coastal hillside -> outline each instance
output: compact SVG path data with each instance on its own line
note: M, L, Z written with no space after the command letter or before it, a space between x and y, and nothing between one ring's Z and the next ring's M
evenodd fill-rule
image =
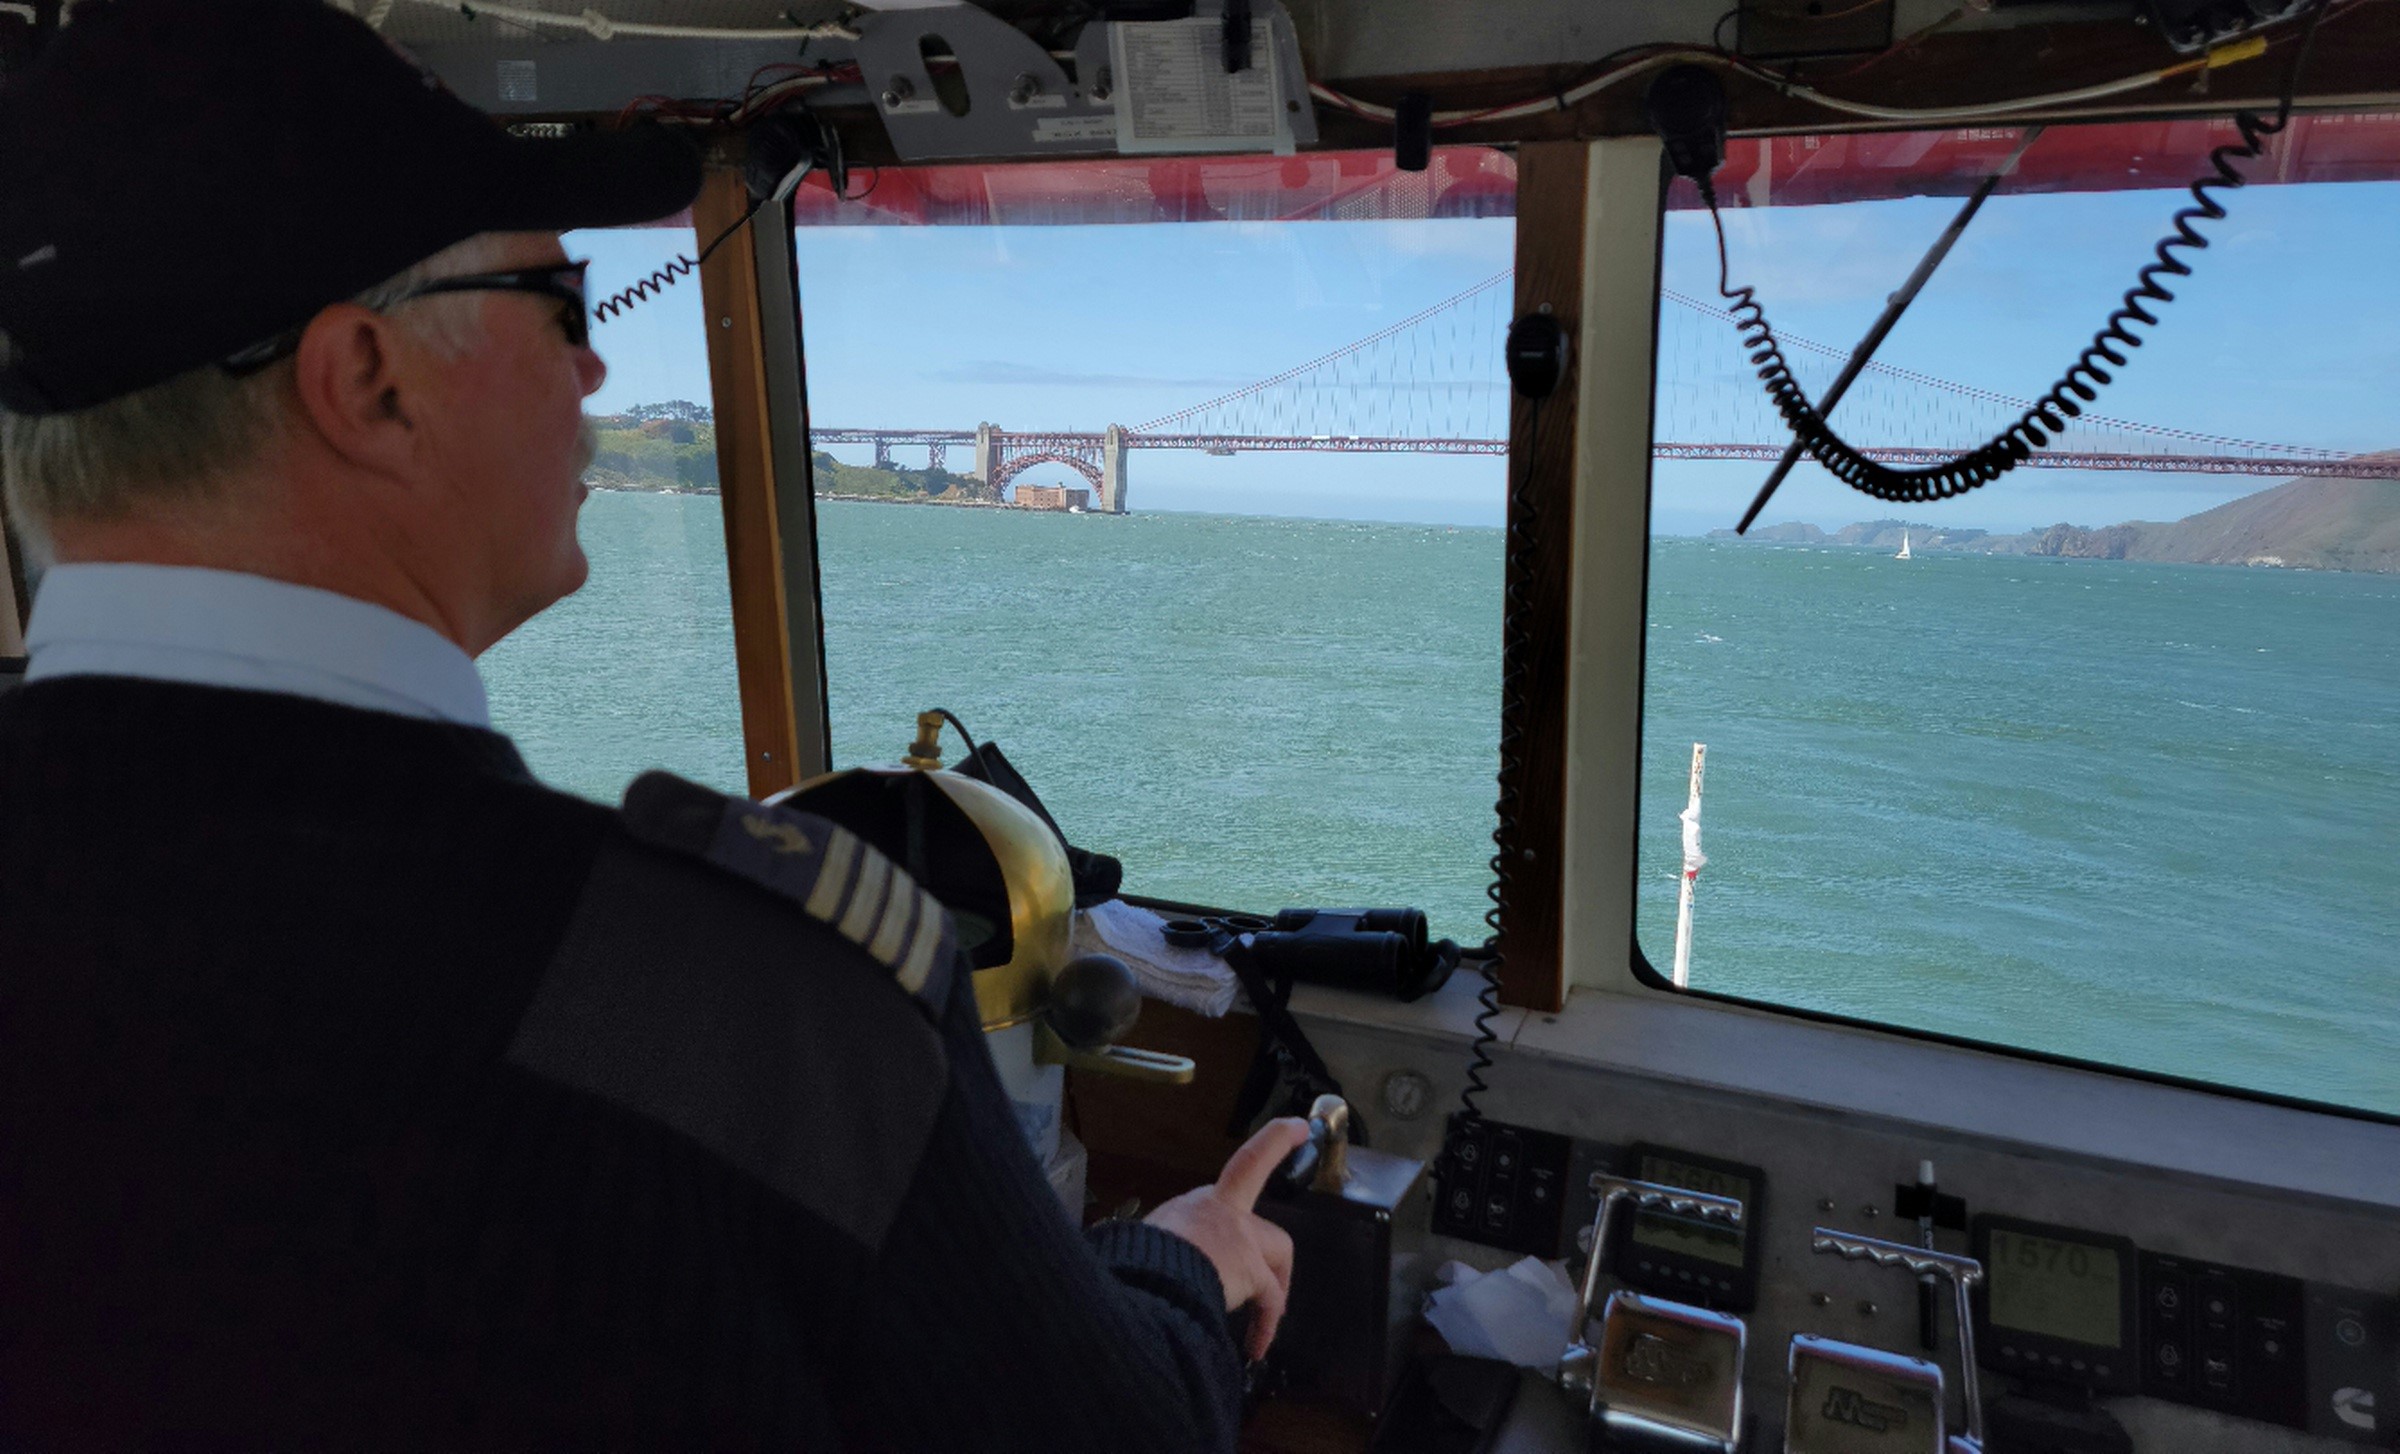
M1768 543L1852 545L1895 551L1905 539L1915 552L1948 551L2064 558L2111 559L2400 574L2400 481L2347 478L2295 479L2174 522L2125 522L2096 528L2063 523L2009 536L1893 518L1853 524L1831 533L1798 521L1754 531L1746 539ZM1736 539L1730 530L1717 530L1711 538Z
M2227 564L2260 564L2349 571L2400 572L2400 480L2311 479L2292 481L2170 524L2140 526L2126 559Z
M814 491L820 496L922 501L935 499L960 500L979 497L980 481L971 476L955 474L943 469L919 470L853 465L842 462L822 450L812 454Z
M598 448L584 478L592 487L613 490L717 492L718 484L714 428L708 409L683 400L669 403L639 406L622 414L592 417Z
M625 491L717 493L719 486L713 419L709 407L684 401L640 405L619 414L593 417L597 448L585 480L594 488ZM940 469L911 470L846 464L823 450L813 454L815 492L821 496L919 501L941 499L949 502L985 498L978 479Z

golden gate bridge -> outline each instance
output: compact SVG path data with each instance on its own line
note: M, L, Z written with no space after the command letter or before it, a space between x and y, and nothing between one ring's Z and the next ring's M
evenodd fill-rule
M945 468L952 448L971 449L980 492L997 501L1026 470L1060 464L1084 478L1098 511L1126 509L1126 456L1136 450L1187 450L1222 456L1264 452L1506 455L1509 392L1499 366L1514 273L1502 272L1349 345L1212 399L1134 426L1110 425L1098 431L841 426L812 428L813 445L871 445L877 466L894 467L894 450L924 448L930 467ZM1707 301L1664 290L1659 319L1653 457L1684 460L1779 460L1790 434L1756 381L1728 315ZM2400 478L2400 452L2367 455L2154 425L2086 412L2025 463L2036 468L2279 477ZM1901 467L1933 465L1983 441L2019 415L2031 401L1880 362L1868 363L1841 404L1836 422L1866 456ZM1802 385L1819 397L1848 358L1849 350L1786 334L1785 351Z

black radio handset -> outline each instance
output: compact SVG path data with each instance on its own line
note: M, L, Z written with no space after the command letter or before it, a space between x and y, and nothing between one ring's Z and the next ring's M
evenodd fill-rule
M1505 341L1505 365L1513 388L1518 394L1537 403L1552 394L1563 377L1570 358L1570 344L1564 329L1551 312L1542 311L1522 316L1511 323Z
M1644 100L1648 122L1664 144L1666 160L1676 174L1692 179L1705 196L1713 196L1713 177L1726 158L1727 100L1723 85L1714 71L1695 65L1683 65L1669 69L1654 80Z

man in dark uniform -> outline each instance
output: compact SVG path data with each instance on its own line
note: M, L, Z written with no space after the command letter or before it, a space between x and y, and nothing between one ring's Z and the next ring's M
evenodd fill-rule
M1232 1447L1242 1364L1228 1312L1254 1306L1248 1352L1264 1350L1288 1288L1290 1245L1250 1204L1303 1127L1273 1122L1238 1153L1217 1184L1085 1237L1065 1219L1002 1098L941 907L842 829L650 775L615 812L542 788L488 722L472 657L580 583L581 403L604 375L556 229L654 219L688 203L699 177L688 149L661 133L515 142L428 81L360 23L309 0L88 0L36 68L0 86L0 465L19 532L51 561L30 625L27 683L0 699L0 1443L11 1447L720 1446L1151 1451Z

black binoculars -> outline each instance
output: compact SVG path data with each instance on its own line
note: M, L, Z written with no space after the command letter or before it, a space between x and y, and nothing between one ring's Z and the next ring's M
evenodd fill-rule
M1443 985L1459 961L1460 947L1449 938L1430 942L1426 914L1415 908L1341 909L1292 908L1279 911L1272 919L1242 914L1170 919L1161 928L1169 945L1208 949L1221 955L1235 939L1247 940L1251 961L1273 979L1296 980L1389 995L1410 1002Z
M1441 986L1458 963L1459 947L1451 940L1429 941L1426 914L1414 908L1362 909L1291 908L1280 911L1269 921L1250 920L1238 927L1247 934L1252 960L1270 976L1384 994L1409 1002Z

